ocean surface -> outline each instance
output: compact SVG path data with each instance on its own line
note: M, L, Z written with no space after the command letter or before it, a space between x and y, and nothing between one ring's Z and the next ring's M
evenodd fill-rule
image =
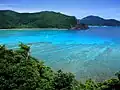
M114 73L120 70L120 27L90 27L90 29L86 30L79 31L77 30L0 30L0 44L4 44L9 48L17 48L18 44L18 43L22 42L26 44L31 44L31 54L35 57L39 59L44 61L46 65L47 65L53 68L51 69L57 70L61 69L66 72L70 72L74 73L77 79L84 80L91 78L97 80L97 81L101 81L105 79L108 79L114 76Z

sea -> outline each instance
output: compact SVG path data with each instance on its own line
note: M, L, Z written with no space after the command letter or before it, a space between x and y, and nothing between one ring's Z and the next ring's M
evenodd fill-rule
M65 72L72 72L78 80L84 81L90 78L91 78L97 81L102 81L106 79L111 79L109 78L115 77L115 73L120 70L120 27L114 27L108 26L110 27L91 27L87 30L51 30L53 29L42 30L36 29L38 30L33 29L29 30L29 29L20 30L14 29L16 30L8 30L10 29L4 30L0 30L0 44L4 44L10 49L14 49L18 48L18 44L22 42L23 43L31 46L31 55L40 60L44 61L45 65L46 65L50 67L54 70L56 71L60 69L61 69Z

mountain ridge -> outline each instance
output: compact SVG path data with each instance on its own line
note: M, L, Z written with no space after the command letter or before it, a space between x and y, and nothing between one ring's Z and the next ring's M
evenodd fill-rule
M20 13L15 11L9 10L0 10L0 28L2 29L17 28L69 28L72 26L70 25L75 26L77 22L77 21L76 17L72 16L70 16L60 13L52 11L46 11L31 13Z
M115 19L106 19L102 18L99 16L90 15L90 16L85 17L81 19L79 19L79 22L82 23L95 26L120 26L120 21L119 21Z

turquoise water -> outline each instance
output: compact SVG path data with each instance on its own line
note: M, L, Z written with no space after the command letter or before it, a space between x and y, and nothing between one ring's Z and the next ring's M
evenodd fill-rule
M119 70L120 70L120 27L92 27L88 30L82 31L73 30L75 31L69 30L25 30L21 31L15 30L0 30L0 44L4 44L10 48L17 48L18 43L21 42L28 44L32 44L31 49L31 54L37 58L44 61L46 65L50 66L55 70L61 69L68 72L69 71L74 73L77 79L85 80L89 78L92 78L99 81L113 77L115 72Z

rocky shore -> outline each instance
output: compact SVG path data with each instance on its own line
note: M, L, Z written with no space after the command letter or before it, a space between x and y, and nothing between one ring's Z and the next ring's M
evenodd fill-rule
M89 29L88 25L86 24L78 24L76 25L74 26L76 27L72 27L71 30L84 30Z

